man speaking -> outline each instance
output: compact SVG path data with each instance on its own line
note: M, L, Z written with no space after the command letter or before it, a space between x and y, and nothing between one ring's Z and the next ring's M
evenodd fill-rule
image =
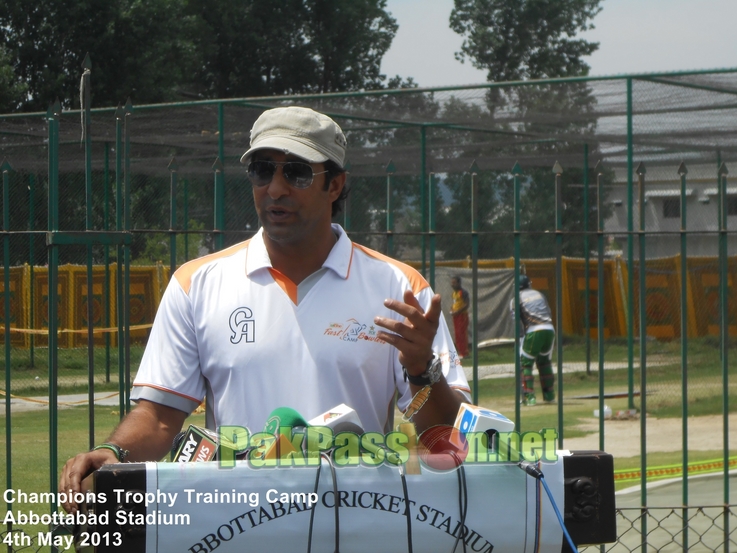
M261 227L254 238L182 265L174 274L163 297L133 386L132 397L138 404L103 445L70 459L63 468L59 489L79 491L81 479L105 463L163 459L188 415L206 398L208 428L231 425L262 429L269 413L279 406L288 406L309 419L342 403L355 409L367 433L391 431L395 397L399 409L405 412L416 393L431 391L424 405L413 401L412 418L419 431L436 424L452 424L469 387L441 312L440 300L417 270L350 241L342 227L330 223L347 194L344 164L346 140L341 128L329 117L304 107L267 109L251 129L250 146L240 161L246 166Z

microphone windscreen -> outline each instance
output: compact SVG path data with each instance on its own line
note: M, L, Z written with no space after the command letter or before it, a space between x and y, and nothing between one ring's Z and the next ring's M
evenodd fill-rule
M264 432L276 435L280 432L280 428L285 427L295 428L296 427L305 427L309 426L306 420L294 409L287 407L280 407L273 410L266 421L264 428Z

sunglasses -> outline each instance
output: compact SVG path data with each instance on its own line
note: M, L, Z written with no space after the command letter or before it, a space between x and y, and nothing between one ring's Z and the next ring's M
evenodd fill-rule
M302 189L309 187L312 183L315 175L327 173L329 171L314 172L312 166L307 163L295 161L278 162L263 160L256 160L249 163L247 169L247 174L249 179L254 186L261 187L268 185L272 180L276 172L278 166L282 166L282 173L284 178L289 184L295 188Z

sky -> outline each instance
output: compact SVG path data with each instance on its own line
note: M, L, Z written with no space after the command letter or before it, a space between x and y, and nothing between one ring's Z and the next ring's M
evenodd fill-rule
M602 0L602 10L593 20L595 29L583 33L581 37L600 44L598 50L586 60L591 68L590 74L595 76L737 67L737 0ZM382 72L388 76L412 77L422 87L486 83L486 72L474 68L469 61L460 64L453 55L460 50L462 38L449 28L449 18L454 0L387 0L387 9L397 21L399 28L390 49L383 58Z

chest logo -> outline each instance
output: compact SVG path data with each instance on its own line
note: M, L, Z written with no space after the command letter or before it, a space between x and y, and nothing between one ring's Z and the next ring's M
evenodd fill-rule
M232 344L237 344L245 339L245 342L255 342L255 323L252 312L248 307L239 307L230 314L229 321L230 330L232 332L230 340Z
M370 341L384 343L376 335L376 330L374 326L367 327L367 325L359 322L355 319L351 318L344 323L333 323L324 331L324 335L335 337L343 341L349 342Z

